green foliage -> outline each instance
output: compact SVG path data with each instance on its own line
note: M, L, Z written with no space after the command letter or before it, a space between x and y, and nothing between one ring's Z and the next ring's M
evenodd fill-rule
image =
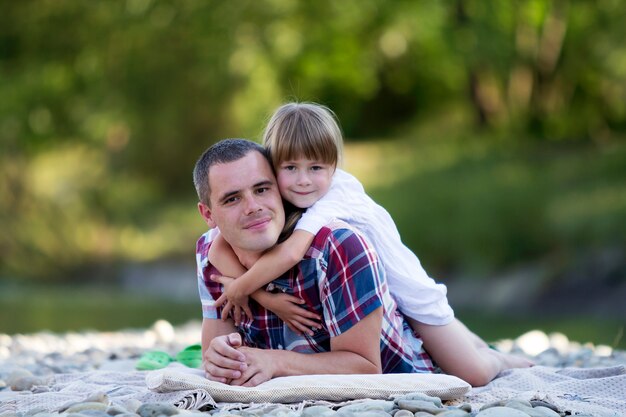
M486 276L528 260L560 258L566 262L573 262L581 252L610 247L623 247L623 237L626 233L626 148L623 144L598 148L590 145L546 146L532 143L508 144L496 139L463 136L453 139L436 141L406 139L393 142L373 142L355 149L348 149L348 168L363 180L369 193L391 213L407 246L412 248L432 274L444 278L452 272L462 276Z
M573 2L567 0L426 2L377 0L296 2L289 0L198 1L194 0L113 0L98 2L78 0L0 0L0 228L0 274L50 279L89 264L130 259L149 260L188 252L190 238L203 226L194 213L190 172L197 156L210 144L224 137L258 137L270 112L286 99L311 100L329 105L338 115L347 137L355 141L376 137L408 137L415 127L440 121L440 127L428 137L457 136L458 132L480 132L466 137L467 143L496 134L517 153L527 143L580 143L614 147L626 131L626 10L619 1ZM503 218L522 207L525 214L552 219L538 225L569 239L601 241L611 234L613 221L621 219L620 183L591 191L594 203L579 203L575 192L556 202L545 197L560 185L542 182L529 167L530 161L508 163L504 153L482 160L462 153L458 168L397 185L404 196L433 187L431 199L444 207L460 196L467 206L447 210L464 214L455 226L462 237L474 234L492 248L479 263L499 265L550 251L555 244L521 219L507 220L508 227L488 227L490 217ZM453 246L435 231L437 210L420 208L426 226L405 222L403 208L396 209L403 230L415 227L431 241L410 238L410 243L441 265L460 264L478 255L471 250L474 239L460 237ZM461 188L450 187L469 175L474 185ZM598 163L599 175L622 175ZM562 169L587 167L587 163L573 160ZM535 200L550 205L548 212L527 202ZM421 151L423 147L410 140L402 147ZM495 242L518 241L514 250ZM541 169L561 169L546 161ZM587 221L601 215L605 222ZM446 154L449 144L436 151Z

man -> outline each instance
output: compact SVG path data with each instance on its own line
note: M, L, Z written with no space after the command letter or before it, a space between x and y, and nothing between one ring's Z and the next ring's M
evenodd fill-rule
M337 222L322 229L315 238L309 250L299 265L269 285L304 301L304 306L323 317L321 327L312 335L295 333L273 313L265 308L253 298L250 302L251 317L246 316L236 329L232 318L221 321L221 309L214 305L223 290L222 285L211 280L211 276L220 274L208 261L208 250L214 236L211 231L200 237L197 246L198 277L203 309L202 341L204 365L208 378L235 385L253 386L278 376L339 373L428 372L433 370L432 363L421 347L421 341L412 335L390 296L375 253L362 238L345 223ZM242 265L249 268L264 252L275 244L284 226L284 211L274 175L264 149L256 143L239 139L220 141L207 150L198 161L194 170L194 181L199 198L198 211L211 229L218 228L223 238L232 248ZM273 296L267 292L259 291L256 297Z

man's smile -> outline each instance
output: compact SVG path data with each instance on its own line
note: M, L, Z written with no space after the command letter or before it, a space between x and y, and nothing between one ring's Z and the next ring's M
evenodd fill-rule
M249 230L254 230L263 229L266 225L270 223L272 217L268 216L264 216L264 217L251 221L246 224L245 224L243 228Z

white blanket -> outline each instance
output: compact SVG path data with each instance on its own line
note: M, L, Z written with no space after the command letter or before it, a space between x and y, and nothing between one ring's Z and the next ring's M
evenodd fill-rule
M587 413L597 416L617 416L626 415L626 369L622 366L607 368L552 368L538 367L505 371L495 380L486 386L470 390L464 398L459 398L457 402L470 402L475 410L485 403L512 398L543 399L557 406L561 412L570 414ZM100 372L53 375L47 386L38 387L34 392L22 392L0 391L0 415L19 411L24 412L35 409L53 412L65 409L69 404L82 401L99 393L107 395L111 403L125 406L133 402L166 402L185 409L197 409L207 406L219 406L206 389L206 384L199 384L196 376L190 376L188 383L180 389L156 385L150 390L146 382L146 377L154 382L155 373L163 371L139 372ZM303 405L316 401L315 392L308 392L306 397L299 398ZM231 402L227 408L233 408Z

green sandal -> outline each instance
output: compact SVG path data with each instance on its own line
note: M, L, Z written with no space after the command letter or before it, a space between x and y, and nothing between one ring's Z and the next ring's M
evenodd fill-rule
M176 361L188 367L193 368L200 368L202 364L202 350L200 344L195 344L187 347L181 351L176 355Z
M161 351L148 351L142 355L136 365L136 370L151 370L162 369L175 360L168 353Z
M161 351L149 351L143 354L138 361L135 367L138 370L155 370L164 368L172 362L176 361L190 368L200 368L202 364L202 352L200 344L195 344L187 347L178 353L175 358L171 357L168 353Z

